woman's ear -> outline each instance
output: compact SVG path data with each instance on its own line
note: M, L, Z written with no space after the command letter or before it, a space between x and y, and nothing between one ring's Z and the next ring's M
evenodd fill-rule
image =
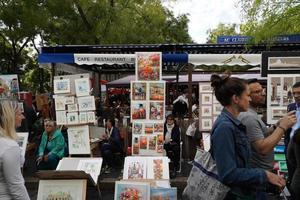
M232 102L232 103L237 104L238 104L239 100L239 97L238 96L234 94L231 98Z

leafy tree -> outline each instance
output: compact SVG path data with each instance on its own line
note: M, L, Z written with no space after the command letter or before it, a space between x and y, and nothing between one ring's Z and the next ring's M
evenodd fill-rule
M218 36L227 35L238 35L237 31L238 27L238 25L236 24L227 24L219 23L217 27L218 28L213 29L209 29L207 32L209 35L207 39L207 43L215 43L217 42L217 38Z

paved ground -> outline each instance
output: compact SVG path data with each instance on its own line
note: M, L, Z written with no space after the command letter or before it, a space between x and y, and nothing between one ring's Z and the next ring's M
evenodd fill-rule
M99 176L99 180L101 195L103 200L112 200L114 197L114 187L115 181L121 180L122 176L121 169L118 169L111 172L111 174L102 174ZM26 164L23 172L27 189L31 199L34 200L37 200L38 182L39 180L35 174L36 170L34 166L34 162L29 159ZM181 199L182 192L186 185L186 182L192 166L185 162L182 165L182 172L178 174L176 178L170 180L172 187L177 187L178 195L178 199ZM92 186L88 186L87 191L87 199L93 200L96 199L100 199L96 188Z

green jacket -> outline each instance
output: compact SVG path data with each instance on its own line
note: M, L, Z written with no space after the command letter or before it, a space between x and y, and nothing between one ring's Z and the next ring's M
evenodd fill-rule
M63 136L60 130L56 130L53 135L52 139L49 142L50 147L51 151L50 150L49 154L54 154L58 156L60 158L64 157L65 147L65 141ZM46 149L47 139L48 137L46 132L44 132L42 136L41 142L39 147L38 154L39 156L43 156L44 155L45 147Z

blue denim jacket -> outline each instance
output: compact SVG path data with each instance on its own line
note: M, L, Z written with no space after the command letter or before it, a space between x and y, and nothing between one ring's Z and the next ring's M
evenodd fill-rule
M250 145L247 139L246 132L246 127L230 113L224 108L222 112L216 121L213 126L213 130L211 140L211 150L212 155L216 162L219 180L231 188L230 192L236 195L241 196L246 196L248 195L257 188L265 188L266 184L266 176L265 171L261 169L249 168L249 163L251 152Z

